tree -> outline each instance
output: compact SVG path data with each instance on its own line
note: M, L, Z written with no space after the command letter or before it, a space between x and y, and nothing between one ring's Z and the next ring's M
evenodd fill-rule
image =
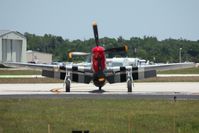
M128 45L128 51L127 56L129 57L137 57L152 61L153 61L155 57L156 62L178 62L179 60L179 48L182 48L182 60L185 61L191 61L198 62L199 60L199 41L192 41L180 39L173 39L171 38L160 41L155 37L150 37L144 36L144 38L135 37L131 37L129 40L125 40L121 35L117 39L113 38L103 37L105 38L100 38L100 45L104 47L105 47L105 49L123 46L124 45ZM49 34L45 34L44 36L40 36L33 34L27 33L26 31L25 36L27 39L27 49L29 50L33 50L43 52L52 53L53 55L53 60L60 61L66 61L67 59L67 52L72 51L92 52L91 51L91 49L95 46L95 42L93 38L86 40L78 40L80 39L69 41L71 40L65 39L65 41L62 37ZM85 58L77 58L77 60L82 60ZM126 56L122 52L120 56ZM119 56L115 54L114 54L111 56Z

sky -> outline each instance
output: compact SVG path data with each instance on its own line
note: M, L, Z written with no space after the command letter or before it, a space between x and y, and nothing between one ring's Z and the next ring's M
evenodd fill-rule
M178 39L199 40L199 0L0 0L0 30L9 30L18 31L22 33L26 32L33 33L37 35L52 34L57 36L61 36L65 39L73 40L78 39L84 40L85 39L93 38L92 23L95 19L98 25L99 37L110 37L117 38L121 36L126 39L133 37L153 36L158 38L158 40L162 40L170 38Z

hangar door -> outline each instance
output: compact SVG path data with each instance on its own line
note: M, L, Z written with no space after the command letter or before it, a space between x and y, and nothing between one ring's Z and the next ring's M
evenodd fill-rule
M6 39L2 39L2 60L5 62L21 62L22 48L22 40L16 40Z

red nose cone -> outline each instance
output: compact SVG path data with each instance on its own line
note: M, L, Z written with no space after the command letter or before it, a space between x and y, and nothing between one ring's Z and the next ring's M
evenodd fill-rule
M99 53L104 52L104 48L100 46L97 46L92 49L92 53L97 53L95 52Z
M105 68L105 57L104 48L100 46L97 46L93 48L92 51L92 67L94 71L94 72L103 71Z

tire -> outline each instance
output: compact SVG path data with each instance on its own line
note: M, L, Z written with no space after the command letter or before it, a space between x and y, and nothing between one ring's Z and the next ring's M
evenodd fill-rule
M70 81L68 80L66 80L65 85L65 90L66 92L70 92Z
M132 92L132 80L129 79L127 82L127 86L128 92Z

